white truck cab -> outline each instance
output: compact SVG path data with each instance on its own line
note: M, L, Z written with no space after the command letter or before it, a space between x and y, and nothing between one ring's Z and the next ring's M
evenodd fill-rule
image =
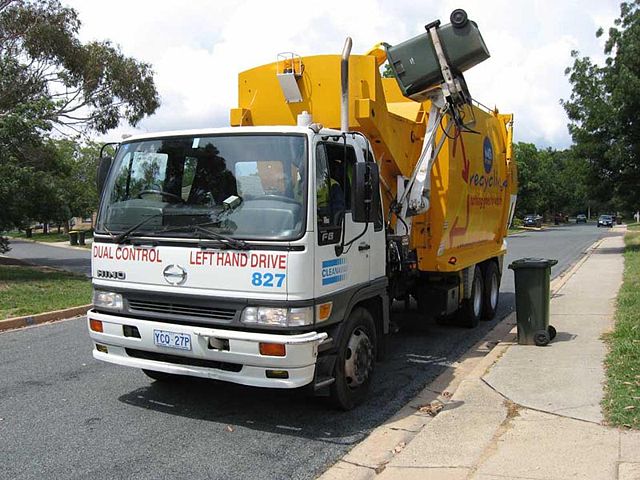
M387 278L385 274L385 236L378 190L373 193L372 211L355 223L351 205L364 205L355 185L360 169L355 164L375 165L370 147L364 136L311 126L295 127L242 127L172 132L131 137L119 145L114 159L103 159L99 174L103 188L92 252L94 307L87 316L96 359L142 369L154 379L168 380L177 375L189 375L264 387L293 388L312 385L318 393L330 393L342 408L351 408L364 395L383 334L388 331Z

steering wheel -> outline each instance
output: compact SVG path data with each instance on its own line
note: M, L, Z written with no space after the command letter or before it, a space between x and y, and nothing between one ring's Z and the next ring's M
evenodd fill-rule
M259 200L276 200L281 201L287 203L299 205L301 203L300 202L292 198L280 195L272 194L263 194L265 195L260 195L250 198L254 201Z
M138 194L138 198L142 198L143 195L150 194L155 194L160 195L163 197L169 197L177 200L181 203L185 203L183 199L178 195L168 192L160 190L145 189L147 190L143 190Z

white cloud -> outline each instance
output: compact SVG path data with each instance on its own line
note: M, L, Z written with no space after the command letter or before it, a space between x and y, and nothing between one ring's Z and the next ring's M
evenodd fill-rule
M236 105L238 71L273 61L278 52L292 50L301 55L340 53L346 35L354 38L354 53L361 53L382 39L393 45L420 33L426 23L439 17L445 24L452 9L462 7L479 26L493 57L467 73L471 93L483 103L516 114L516 140L533 142L543 146L565 147L571 142L566 127L567 120L559 101L571 92L563 70L571 64L570 52L573 48L601 62L603 39L594 38L598 26L608 28L619 11L617 2L567 0L560 2L552 0L493 0L489 1L455 0L417 2L405 0L386 1L374 0L307 2L287 0L273 1L247 0L240 2L230 0L175 2L160 0L94 2L72 0L65 2L78 10L83 24L81 34L84 39L110 39L119 44L125 53L153 64L163 104L155 115L141 122L139 130L144 131L228 125L228 110ZM108 135L111 139L134 129L122 127Z

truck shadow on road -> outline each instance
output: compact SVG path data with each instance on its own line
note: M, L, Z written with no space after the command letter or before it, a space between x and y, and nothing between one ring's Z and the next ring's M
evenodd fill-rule
M483 322L474 330L451 325L442 326L418 321L416 310L394 309L394 318L399 321L400 331L388 337L386 360L379 362L368 400L355 410L345 412L334 409L325 399L311 397L303 389L290 391L249 387L217 381L188 378L169 384L149 380L140 373L140 387L119 397L119 401L132 406L187 418L212 422L212 428L219 428L230 435L239 430L245 429L276 433L342 445L350 445L361 441L374 428L383 423L405 405L430 382L448 369L490 330L498 324L498 320ZM497 318L504 318L513 308L513 293L505 293L501 298L502 308Z

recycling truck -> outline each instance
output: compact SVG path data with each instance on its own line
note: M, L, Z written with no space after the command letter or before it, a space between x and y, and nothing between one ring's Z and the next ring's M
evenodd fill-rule
M431 23L421 35L397 45L380 44L364 55L351 55L351 39L347 39L342 54L301 57L293 53L279 54L275 62L242 72L238 80L238 106L230 112L231 127L146 134L130 137L118 145L114 157L101 157L97 182L101 199L92 249L93 307L87 314L95 359L141 369L154 380L167 381L187 375L268 388L306 388L348 410L363 401L372 382L377 361L382 360L393 301L416 300L421 317L473 327L496 314L507 231L515 205L517 181L512 155L512 116L481 106L471 98L462 73L490 56L475 23L457 9L448 24ZM386 64L390 76L380 74Z

